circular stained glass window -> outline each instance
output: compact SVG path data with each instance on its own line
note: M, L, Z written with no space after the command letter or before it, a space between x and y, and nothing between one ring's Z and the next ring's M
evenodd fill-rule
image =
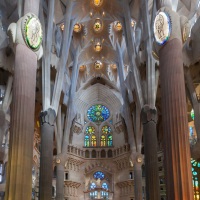
M96 184L93 182L92 184L91 182L90 189L95 189L96 188Z
M95 179L99 179L103 180L105 177L104 173L100 171L96 171L98 172L95 172L93 176L94 176Z
M86 133L89 134L94 134L95 132L95 128L92 126L88 126L86 129Z
M110 113L109 109L105 106L98 104L96 105L94 105L88 109L87 114L88 119L93 122L100 123L98 122L102 122L108 119L110 115Z
M108 184L104 182L102 185L102 189L103 188L107 190L108 190Z
M107 134L111 132L111 127L106 125L107 126L103 126L102 128L102 132L105 134Z

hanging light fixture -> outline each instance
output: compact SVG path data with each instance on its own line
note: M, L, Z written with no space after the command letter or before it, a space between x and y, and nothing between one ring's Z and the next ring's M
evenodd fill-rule
M98 18L94 20L96 21L95 22L93 26L94 31L97 32L97 33L102 31L103 27L103 25L102 21Z
M122 26L121 22L117 21L114 22L114 27L116 31L121 31L122 30Z
M82 29L82 25L80 23L76 23L74 26L73 30L75 31L73 32L79 33Z
M95 7L99 7L103 4L103 0L92 0L92 2Z
M95 70L96 69L98 70L102 68L102 62L98 60L94 63Z

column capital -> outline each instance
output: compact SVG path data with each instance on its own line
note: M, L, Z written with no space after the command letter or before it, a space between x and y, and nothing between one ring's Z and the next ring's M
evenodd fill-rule
M42 26L40 22L38 17L35 14L31 13L27 13L27 14L20 18L17 22L18 23L11 23L8 28L8 34L10 41L10 45L15 53L16 44L21 44L26 46L33 51L36 55L38 60L42 57L43 53L42 42Z
M141 115L141 119L143 124L147 124L148 122L153 121L155 123L157 123L157 111L156 107L152 107L148 105L144 105L143 109L142 107Z
M140 153L136 152L131 152L130 156L129 160L130 158L130 160L133 164L134 165L142 165L144 162L144 155Z
M173 11L172 8L168 7L162 7L158 12L158 13L155 19L154 26L154 34L155 38L157 38L155 42L154 43L154 50L157 55L159 55L159 52L162 47L167 43L175 38L180 40L182 44L186 42L187 38L189 37L190 29L189 21L186 17L182 16L181 16L176 12Z
M41 125L45 124L46 123L50 125L50 126L54 126L54 123L56 118L56 114L55 110L54 110L51 108L49 108L49 109L40 113L40 121Z

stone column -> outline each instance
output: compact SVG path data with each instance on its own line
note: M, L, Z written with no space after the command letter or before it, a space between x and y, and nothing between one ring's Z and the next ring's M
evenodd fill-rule
M134 163L134 195L136 200L141 200L143 199L142 194L142 162L139 161L138 163L137 159Z
M11 24L8 29L8 33L13 41L15 50L15 66L14 70L13 91L13 99L11 107L11 113L9 153L7 176L6 185L6 200L26 200L31 199L32 189L32 173L33 151L34 118L35 104L35 96L36 78L37 62L38 58L42 55L42 47L40 46L41 42L37 44L40 49L33 51L30 45L34 45L32 47L36 44L36 40L30 42L28 47L28 43L24 41L23 33L27 36L25 32L24 26L28 21L21 23L28 15L25 15L23 19L21 19L15 24ZM24 14L32 11L37 17L39 8L39 0L24 0ZM29 27L30 35L26 38L30 39L31 35L35 31L32 26ZM37 35L34 39L41 37L41 35ZM31 13L29 16L33 16Z
M146 199L151 200L160 200L160 192L159 183L158 168L157 147L157 133L156 129L157 117L157 112L156 108L151 108L150 106L146 105L145 105L142 110L141 115L143 126L144 147L145 159L145 171L146 177L145 175L146 181Z
M174 38L166 43L159 51L160 65L161 78L162 110L162 117L164 136L165 175L166 179L167 193L167 198L170 200L174 199L177 200L191 200L195 197L193 196L192 177L191 173L190 152L188 130L188 126L186 104L186 99L184 77L183 69L182 50L182 43L180 39Z
M53 143L54 127L54 123L56 115L55 111L50 108L46 111L42 112L40 116L41 130L41 146L40 165L40 172L39 191L39 199L42 200L47 200L51 199L52 195L52 183L53 163Z
M62 161L63 161L62 163L60 159L57 159L56 164L57 162L57 174L56 181L57 179L56 184L56 200L63 200L64 198L64 162L63 164L64 160L63 158Z
M37 58L36 54L30 49L24 45L20 44L16 45L15 67L13 89L13 101L11 109L11 127L10 136L9 163L7 176L6 199L9 200L24 200L31 199L32 185L32 171L33 149L34 118L35 102L35 90L36 80Z

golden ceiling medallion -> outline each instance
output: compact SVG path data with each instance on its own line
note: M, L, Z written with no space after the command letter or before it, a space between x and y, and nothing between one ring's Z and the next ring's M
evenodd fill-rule
M103 23L102 22L98 17L95 21L94 25L93 26L94 31L98 33L102 31L103 27Z
M65 27L63 22L60 26L60 28L63 32L64 31L64 27Z
M114 70L118 69L117 68L117 65L115 64L111 64L110 67Z
M77 23L75 24L73 29L75 33L77 33L81 32L82 28L82 25L79 23Z
M100 69L102 68L102 62L100 61L96 61L94 64L95 69L99 70Z
M92 0L92 4L96 7L98 7L102 6L103 2L103 0Z
M102 44L99 42L97 42L96 44L95 42L94 49L96 52L100 52L102 49Z
M79 68L79 70L83 72L84 70L85 72L86 66L85 65L81 65Z
M114 22L114 27L116 31L121 31L122 30L122 26L121 22L117 21Z

